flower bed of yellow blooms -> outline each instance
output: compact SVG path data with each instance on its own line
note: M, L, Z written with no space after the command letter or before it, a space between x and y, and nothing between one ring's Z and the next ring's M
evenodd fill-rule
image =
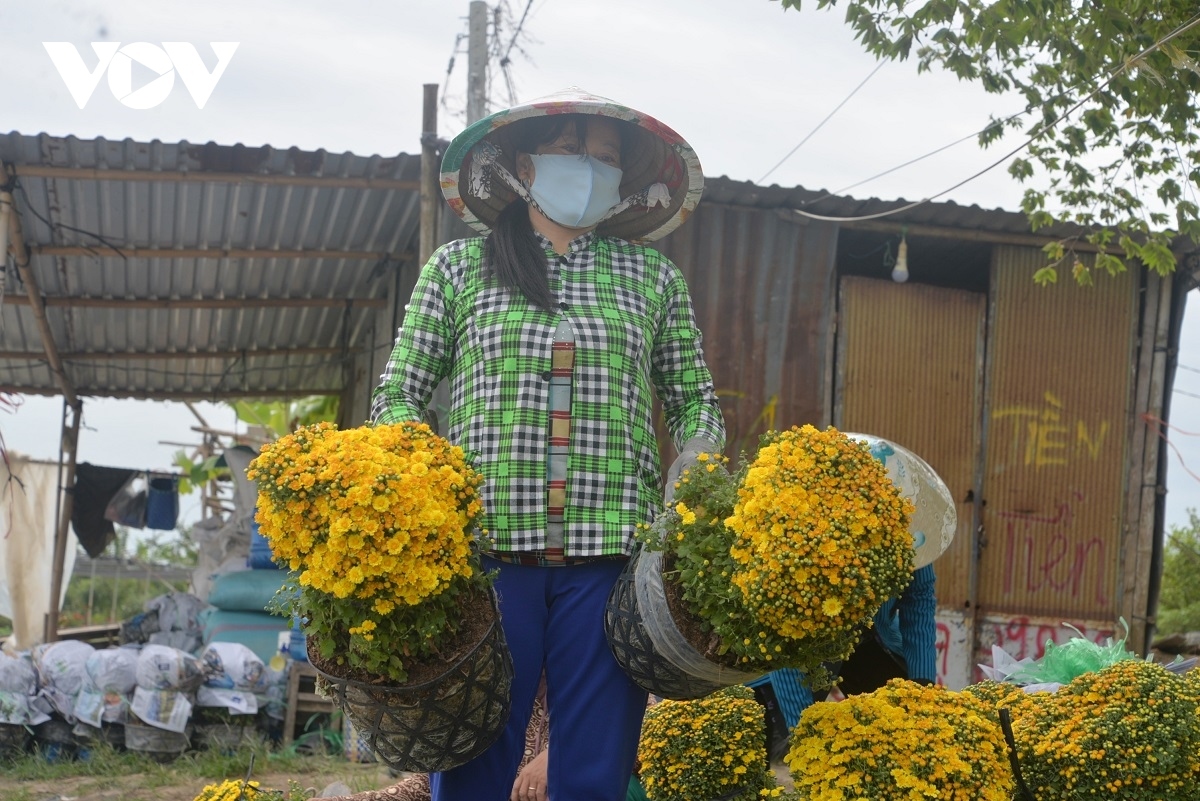
M834 801L869 799L876 801L916 801L920 799L1010 801L1014 787L1002 730L992 708L972 695L895 679L873 693L849 696L845 701L818 703L805 710L793 734L792 745L786 760L801 798Z
M260 488L257 520L276 557L298 572L294 586L284 589L283 611L307 618L306 633L324 661L403 683L413 662L434 655L461 627L464 595L487 590L491 581L480 565L473 531L483 507L476 491L482 481L461 450L435 434L425 424L409 423L339 430L330 423L305 427L264 447L247 472Z
M1080 676L1053 693L1027 693L1011 685L988 682L967 688L966 692L980 697L994 709L1009 708L1022 776L1037 801L1065 801L1083 798L1107 798L1134 801L1194 801L1200 797L1200 671L1179 676L1154 663L1132 658Z
M765 724L762 710L751 689L738 685L718 691L702 699L687 701L662 701L647 710L639 743L640 780L649 801L709 801L716 799L747 801L761 797L776 798L783 794L767 764L765 746Z
M764 671L787 666L806 672L814 688L829 684L829 675L822 663L842 660L849 656L861 630L887 598L898 595L912 578L913 550L908 525L913 509L866 446L831 427L822 431L808 425L765 435L756 456L731 476L719 454L702 454L697 465L685 472L677 487L674 504L641 536L648 548L664 550L664 578L679 582L687 608L719 640L718 655L728 655L735 666Z
M795 731L787 759L799 797L816 801L915 801L922 799L1000 801L1027 799L1012 769L1000 722L1000 709L1009 710L1020 776L1034 801L1072 801L1095 798L1129 801L1195 801L1200 795L1200 671L1179 676L1156 664L1131 658L1079 676L1055 692L1025 692L1019 685L987 681L956 692L895 679L882 689L835 703L818 703L805 710Z
M286 792L262 787L258 781L235 780L226 780L218 784L206 785L193 801L302 801L307 798L307 794L297 786Z

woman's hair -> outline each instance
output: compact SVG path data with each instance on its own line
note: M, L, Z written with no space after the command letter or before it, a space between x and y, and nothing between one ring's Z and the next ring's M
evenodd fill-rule
M502 285L518 291L531 303L548 310L553 308L555 299L550 289L545 252L536 236L529 217L528 203L517 197L502 210L485 242L486 276L495 277ZM518 153L534 154L538 146L554 142L561 134L568 123L574 123L580 142L586 142L588 114L565 114L539 117L512 124L515 131L514 159ZM632 132L626 123L617 120L623 157L632 146Z

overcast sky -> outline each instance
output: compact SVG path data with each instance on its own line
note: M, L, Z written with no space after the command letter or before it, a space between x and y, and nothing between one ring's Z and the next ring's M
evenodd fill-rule
M466 89L466 0L209 1L198 3L131 0L23 2L0 0L0 74L6 79L1 130L95 138L202 142L388 155L419 152L423 84L435 82L446 89L438 131L447 138L462 129ZM913 63L877 65L855 42L839 11L787 11L769 0L533 0L511 57L509 76L518 101L526 101L573 84L652 113L680 132L697 149L706 175L840 192L851 185L976 132L993 116L1007 116L1021 108L1019 99L991 96L946 74L918 74ZM208 42L239 43L202 110L178 78L169 96L155 108L132 110L119 102L103 79L83 109L78 108L42 42L72 42L90 69L98 62L89 42L191 42L210 70L218 61ZM176 446L158 442L195 442L195 417L181 405L89 400L85 406L80 460L134 468L168 468ZM843 193L851 196L916 199L936 195L990 165L1020 140L980 151L972 141ZM57 458L61 401L57 399L28 398L14 414L0 406L0 427L9 448L41 458ZM1173 400L1171 437L1191 472L1200 474L1200 396L1200 371L1180 369ZM1022 190L1000 166L939 199L1016 210ZM1185 522L1187 507L1200 507L1200 485L1173 453L1168 485L1168 524ZM1200 321L1186 319L1180 364L1200 369ZM215 428L236 425L226 407L202 404L199 410ZM493 109L508 106L507 80L492 70ZM846 104L781 165L776 166L844 100ZM155 75L134 64L133 90ZM511 0L511 11L520 18L527 0ZM499 36L506 48L513 32L508 23Z

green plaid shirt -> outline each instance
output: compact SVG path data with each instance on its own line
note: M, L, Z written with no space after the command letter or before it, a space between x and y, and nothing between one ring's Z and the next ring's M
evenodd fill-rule
M568 558L630 554L635 524L651 521L662 505L661 468L652 415L653 391L662 402L667 428L677 446L698 435L724 448L724 425L684 278L675 265L653 249L589 233L573 241L567 255L557 256L548 240L539 236L546 251L551 289L560 302L555 313L533 306L519 295L482 276L483 239L473 238L452 242L435 251L416 284L392 354L372 401L372 420L380 424L419 419L440 379L449 377L452 395L447 438L467 450L484 476L485 524L497 551L528 551L545 549L552 344L559 314L568 317L576 337L563 545Z

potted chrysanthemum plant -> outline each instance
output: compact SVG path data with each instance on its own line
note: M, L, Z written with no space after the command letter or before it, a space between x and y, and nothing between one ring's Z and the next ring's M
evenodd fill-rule
M736 684L701 699L682 701L665 700L650 707L646 712L638 747L638 779L649 801L742 801L782 797L783 789L777 787L775 776L766 759L765 724L761 707L750 689Z
M1194 671L1181 676L1156 663L1130 657L1079 675L1053 692L1025 692L1014 684L987 682L966 688L965 692L979 698L997 717L1001 709L1009 709L1020 779L1036 799L1115 798L1131 801L1190 801L1196 798L1200 769L1200 672Z
M445 770L478 755L497 736L508 714L511 662L499 624L491 582L480 561L476 527L482 508L477 489L483 480L460 449L417 422L344 429L325 423L302 428L264 447L247 472L260 488L257 521L277 560L296 574L278 596L281 613L304 620L309 660L321 675L319 683L364 735L376 756L398 770Z
M757 675L776 668L793 667L806 674L811 687L828 686L831 678L823 664L848 658L863 629L885 600L901 592L912 578L913 542L908 526L913 507L888 476L886 467L873 457L867 445L832 428L822 431L807 425L764 435L757 453L731 474L721 454L705 454L680 478L672 505L640 537L651 558L637 566L645 572L661 571L665 598L677 629L702 657L736 676Z
M802 798L868 798L877 801L905 801L916 798L958 798L982 801L1011 801L1015 786L1002 729L988 705L971 694L895 679L873 693L852 695L843 702L814 704L804 711L792 736L792 746L785 760L790 769L794 785Z

